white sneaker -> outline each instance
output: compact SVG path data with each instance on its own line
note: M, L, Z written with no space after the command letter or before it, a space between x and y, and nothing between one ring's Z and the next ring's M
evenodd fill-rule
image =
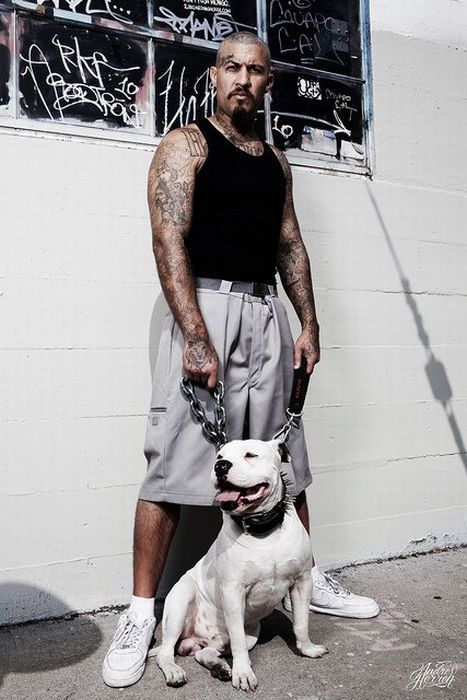
M148 651L153 635L156 623L156 619L152 616L139 623L135 612L125 611L119 618L116 631L112 642L103 662L102 671L103 679L106 685L113 687L122 687L129 686L137 682L143 675L145 668Z
M354 594L342 586L335 578L324 572L314 569L313 574L313 584L311 597L309 607L310 611L345 617L360 618L368 618L375 617L380 611L377 602L370 598ZM285 610L291 613L292 609L289 593L283 599L282 604Z

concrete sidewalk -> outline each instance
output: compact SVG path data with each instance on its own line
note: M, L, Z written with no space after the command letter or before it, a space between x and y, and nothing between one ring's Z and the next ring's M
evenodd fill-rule
M248 696L268 700L361 700L404 698L426 700L433 698L467 698L466 657L466 582L467 550L458 549L449 551L350 567L340 570L337 576L343 585L358 593L371 595L379 601L381 614L372 620L357 620L310 613L311 640L328 646L330 653L317 660L300 657L294 649L290 615L279 609L263 622L259 643L250 654L259 684L258 691ZM72 699L77 700L132 698L192 700L215 698L243 698L243 692L234 690L230 684L217 681L191 657L179 659L190 678L186 686L176 689L168 688L153 658L149 660L144 677L135 685L125 689L109 689L101 681L101 663L115 630L118 612L76 616L70 620L50 621L0 629L0 698L10 700ZM438 662L444 662L444 687L428 684L428 675Z

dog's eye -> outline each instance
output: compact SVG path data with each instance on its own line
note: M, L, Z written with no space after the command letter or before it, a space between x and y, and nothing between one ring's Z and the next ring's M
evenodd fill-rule
M250 452L248 452L245 454L245 458L253 458L258 457L258 455Z

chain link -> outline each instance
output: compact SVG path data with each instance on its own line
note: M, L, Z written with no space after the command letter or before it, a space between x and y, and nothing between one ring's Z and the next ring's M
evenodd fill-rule
M218 449L227 442L225 422L226 424L226 416L223 404L224 392L224 386L222 382L218 381L214 389L213 393L216 403L214 410L214 414L215 424L208 419L202 406L195 393L193 383L186 375L181 378L180 384L182 393L189 403L193 416L200 424L204 435L208 441L214 443Z
M214 423L208 419L202 406L195 393L193 383L185 374L181 379L180 383L182 394L189 403L193 416L201 426L204 435L208 441L216 444L218 450L227 442L226 429L226 418L225 409L223 404L224 394L224 384L219 380L213 390L213 394L216 402L214 409ZM288 417L287 421L279 431L274 434L273 439L278 439L283 436L282 442L286 442L293 425L298 426L302 413L292 413L287 407L286 412Z
M288 418L286 422L280 430L274 434L273 439L279 439L283 434L282 442L286 442L289 436L289 434L294 424L297 427L303 412L297 413L292 413L287 407L286 412Z

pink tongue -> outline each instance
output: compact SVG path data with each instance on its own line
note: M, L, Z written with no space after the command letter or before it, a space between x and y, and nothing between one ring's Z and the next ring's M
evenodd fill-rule
M266 490L267 486L263 485L262 485L254 495L256 500L262 497L264 493Z
M228 491L227 490L219 492L215 495L215 500L222 501L220 502L232 501L236 501L240 495L240 491L232 490Z

